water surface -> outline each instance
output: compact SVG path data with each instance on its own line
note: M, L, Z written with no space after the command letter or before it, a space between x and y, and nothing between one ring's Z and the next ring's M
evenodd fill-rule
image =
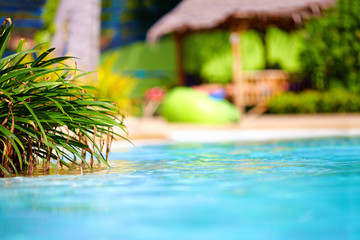
M127 152L114 153L110 156L112 168L81 176L77 175L48 176L33 178L20 177L9 179L0 179L0 223L1 239L185 239L319 239L360 239L360 138L332 138L295 141L245 144L241 143L199 144L178 144L140 147Z

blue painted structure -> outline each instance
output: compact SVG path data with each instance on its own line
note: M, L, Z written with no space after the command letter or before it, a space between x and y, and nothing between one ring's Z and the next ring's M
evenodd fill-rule
M147 30L161 17L175 6L181 0L146 0L148 1L140 0L102 0L102 30L112 30L113 34L111 43L107 48L117 47L137 41L145 39Z
M0 0L0 20L1 22L8 17L12 18L13 24L15 26L18 28L32 29L41 29L43 26L43 22L41 19L42 8L46 1L46 0Z
M172 9L180 0L102 0L102 7L101 26L104 33L107 33L111 32L111 41L106 49L117 47L141 40L145 39L146 33L150 26L164 14ZM0 19L1 23L6 17L11 17L14 25L18 29L24 34L31 34L45 26L41 18L41 14L46 0L0 0Z

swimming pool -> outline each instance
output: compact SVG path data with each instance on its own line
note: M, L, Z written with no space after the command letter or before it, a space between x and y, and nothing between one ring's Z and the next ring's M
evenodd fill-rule
M360 138L328 138L317 139L261 143L177 144L139 147L126 152L111 154L113 168L81 176L49 176L34 178L24 178L0 179L0 239L193 239L360 239Z

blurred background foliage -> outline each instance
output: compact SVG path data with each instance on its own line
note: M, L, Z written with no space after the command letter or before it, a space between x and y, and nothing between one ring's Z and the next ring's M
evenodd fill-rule
M273 98L268 104L270 113L317 113L340 112L360 112L360 106L360 29L360 0L338 0L335 8L326 12L323 17L315 19L307 23L303 32L304 39L300 54L300 61L302 65L302 73L310 77L310 85L311 91L307 91L297 94L289 92Z
M133 77L125 76L118 71L115 71L113 67L114 63L118 57L117 54L113 54L106 58L100 66L98 72L98 79L95 85L97 89L95 96L100 99L107 99L117 104L119 108L128 113L132 113L134 104L131 98L131 94L135 87L137 82Z
M307 90L300 93L288 92L282 94L271 99L268 104L268 113L278 113L282 114L293 113L325 113L338 112L342 113L351 112L360 112L360 96L354 93L349 92L348 90L339 88L326 91Z
M265 41L266 48L260 34L252 30L245 32L241 39L242 48L243 70L247 71L251 71L264 69L267 64L269 68L283 69L291 73L301 72L301 65L299 60L299 56L303 45L303 40L300 32L287 33L277 28L273 27L266 32ZM185 53L185 69L187 73L200 76L205 82L218 83L229 83L232 78L232 58L231 47L229 43L230 32L214 31L215 32L198 33L192 34L186 37L184 45Z
M312 79L312 88L320 90L326 90L341 87L345 88L352 92L360 93L360 87L359 83L360 75L360 4L360 0L338 0L336 8L329 11L321 18L316 19L308 23L305 29L306 37L305 46L301 55L301 61L303 65L305 73L310 75Z
M55 32L55 26L54 22L58 5L60 0L48 0L50 1L46 1L45 5L43 6L43 10L41 15L41 19L42 19L44 25L42 29L38 31L34 34L34 41L39 44L43 44L48 45L45 47L48 47L51 40L51 38Z
M142 108L146 91L151 88L156 87L167 89L175 85L175 56L174 43L173 38L169 37L161 40L154 45L150 45L145 42L140 41L126 46L105 51L101 56L100 71L104 71L103 77L100 77L98 87L101 89L106 89L107 95L112 100L118 103L121 98L124 105L125 101L129 106L127 110L129 114L138 115L142 115ZM131 90L119 89L113 84L121 78L124 85L127 81ZM113 80L109 80L107 74L110 71L113 76Z
M231 48L229 40L230 36L229 32L215 31L216 32L196 33L190 35L185 38L184 48L185 62L185 71L190 74L199 75L205 82L218 83L229 83L232 78L232 57ZM251 70L262 69L264 66L263 52L264 48L257 33L253 31L247 31L244 35L241 41L243 48L243 64L244 70Z
M335 107L331 100L313 100L319 98L326 99L333 94L338 99L357 95L360 91L360 86L359 82L360 74L360 0L337 0L337 8L325 12L323 16L306 23L304 29L287 33L273 26L264 33L259 33L255 31L247 31L241 39L243 54L243 67L245 71L268 69L282 69L297 77L299 81L296 91L307 89L312 90L296 95L291 93L276 97L269 104L270 113L283 112L287 101L291 105L294 100L305 101L287 112L341 111L345 108ZM153 23L179 3L179 0L102 0L102 13L101 17L102 35L102 55L99 67L100 73L98 86L101 90L101 96L108 97L113 101L123 105L131 105L128 109L129 113L140 115L146 91L150 88L157 86L168 89L175 85L175 48L172 36L164 37L154 45L149 45L144 41L147 31ZM229 43L229 32L221 31L190 34L186 36L184 42L184 60L186 76L197 80L192 83L216 83L227 84L232 80L232 60L231 47ZM36 11L30 14L39 15L43 23L41 30L34 35L36 42L48 42L54 31L53 23L56 10L59 0L44 1L41 14ZM344 101L350 104L358 104L356 100ZM329 105L328 107L313 107L318 104ZM14 23L19 14L14 14ZM28 16L24 14L24 20L28 20ZM274 108L274 103L278 104L279 108ZM354 111L352 107L344 111ZM303 110L307 104L309 109ZM295 90L290 83L290 89ZM123 89L126 84L128 90Z
M302 71L302 64L299 58L301 53L304 47L303 31L295 31L290 33L286 32L274 27L272 27L267 30L266 37L266 43L267 55L268 67L273 69L278 68L282 69L290 73L298 73Z
M286 93L276 97L269 102L268 106L271 113L351 112L359 111L359 102L356 93L360 91L358 82L360 66L360 15L360 1L339 0L336 9L326 12L323 17L308 22L303 29L291 32L286 32L274 27L269 28L263 36L255 31L246 31L241 40L243 52L243 70L248 71L267 69L282 69L292 74L303 82L298 90L311 89L300 94L292 93ZM175 52L173 40L170 36L158 42L155 46L149 46L142 41L105 52L104 51L103 59L111 52L119 52L118 58L114 63L113 68L119 70L124 74L139 79L130 97L140 99L146 89L158 85L168 88L174 85L175 73ZM232 62L231 47L229 43L229 32L219 31L192 34L185 37L184 46L184 61L187 77L194 77L203 83L218 83L225 84L231 82L232 76Z

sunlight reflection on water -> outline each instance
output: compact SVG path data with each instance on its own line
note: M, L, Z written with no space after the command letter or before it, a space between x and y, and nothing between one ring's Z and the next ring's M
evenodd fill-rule
M104 166L96 168L92 174L86 172L82 177L77 169L67 175L52 175L33 178L20 177L9 179L0 179L0 229L5 239L52 239L80 238L95 239L241 239L270 239L359 239L360 233L360 138L335 138L280 142L271 142L263 144L224 143L220 144L190 144L147 146L120 153L110 154L110 169Z

